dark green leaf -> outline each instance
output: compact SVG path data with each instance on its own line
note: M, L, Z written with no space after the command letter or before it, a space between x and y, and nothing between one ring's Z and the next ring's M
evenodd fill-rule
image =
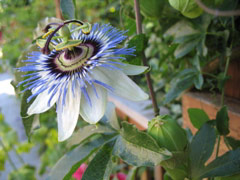
M67 180L71 178L73 173L79 168L81 164L87 160L89 156L93 154L96 150L97 151L100 146L106 142L106 137L101 137L91 142L84 144L82 144L71 151L65 154L55 165L52 169L47 178L47 180L57 180L62 179Z
M84 173L82 180L98 180L109 179L110 175L112 171L112 153L114 142L110 142L106 144L98 151L98 152L91 162L90 163L88 167Z
M191 171L192 177L198 177L201 172L202 168L203 168L206 161L208 160L212 153L214 148L216 137L215 131L214 128L207 124L204 124L196 134L193 138L193 139L190 145L190 153Z
M145 47L146 49L147 43L147 39L145 35L146 34L137 34L139 35L135 35L128 43L128 46L131 47L135 47L136 50L134 54L136 55L135 57L131 56L126 56L127 61L126 62L130 64L139 65L141 65L141 59L143 55L144 51Z
M171 153L165 149L164 148L160 148L156 142L151 136L144 132L140 131L131 125L123 121L122 126L123 126L121 134L118 138L115 144L114 148L113 153L121 158L128 163L135 166L152 166L160 164L163 160L169 159L171 157Z
M235 138L228 136L230 137L224 137L224 140L227 145L230 145L233 150L234 150L240 147L240 140L234 139Z
M209 118L207 114L206 114L204 110L196 108L189 108L188 110L188 114L191 122L195 128L200 129L201 127L205 122L209 121Z
M216 125L217 129L220 134L221 135L225 135L229 134L230 130L229 132L229 122L228 111L226 106L222 107L218 112L216 118L216 123L217 123Z
M214 179L216 180L239 180L240 178L240 174L236 174L236 175L224 177L218 177Z
M75 19L75 9L74 5L73 0L61 0L60 3L61 12L62 12L64 18L67 19Z
M203 175L201 175L202 179L204 177L209 177L224 176L228 176L240 173L240 149L235 149L237 150L230 151L221 156L217 158L208 165L205 168Z
M165 1L159 0L140 0L140 6L141 12L142 12L144 16L148 17L152 17L159 18L160 14L161 16L162 10L163 8L165 3L163 2Z

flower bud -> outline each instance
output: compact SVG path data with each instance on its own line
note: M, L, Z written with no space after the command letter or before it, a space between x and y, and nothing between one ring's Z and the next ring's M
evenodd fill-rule
M158 116L151 120L148 124L148 133L156 140L160 147L164 147L171 151L182 151L186 145L187 143L187 139L185 131L180 127L176 121L172 119L169 115L166 115L162 116Z

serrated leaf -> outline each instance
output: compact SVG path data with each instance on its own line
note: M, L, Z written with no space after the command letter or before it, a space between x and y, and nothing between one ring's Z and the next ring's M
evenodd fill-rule
M208 124L205 123L196 134L193 138L192 142L190 144L190 153L191 171L192 177L198 177L202 170L206 161L209 159L213 151L215 143L216 137L215 131L213 127L212 127Z
M168 159L171 157L171 153L167 150L164 148L160 148L154 139L149 135L145 132L140 131L136 129L137 128L125 122L122 123L122 128L121 135L118 137L114 147L113 154L120 157L121 158L129 164L136 166L154 166L159 164L164 160Z
M114 142L112 141L103 146L97 153L91 162L86 170L83 175L82 180L88 180L92 179L97 180L109 179L110 175L112 171L112 153Z
M240 149L235 149L237 150L230 151L219 157L214 160L206 166L204 172L202 176L201 174L202 179L204 177L209 177L224 176L228 176L240 173L240 165L239 167L240 161Z
M75 11L74 2L71 0L60 0L60 6L62 14L65 19L75 19Z
M228 111L226 106L222 107L217 113L216 118L216 125L217 129L220 134L221 135L225 135L229 134L230 130L229 132L229 122Z
M107 137L101 137L97 139L96 139L93 141L83 144L80 145L71 151L65 154L54 166L46 179L49 180L57 180L62 179L67 180L71 178L73 173L79 168L81 164L87 160L93 153L97 151L99 147L103 145L108 139Z
M188 110L188 114L191 122L195 128L200 129L205 122L209 121L209 117L208 116L205 112L204 110L196 108L189 108Z

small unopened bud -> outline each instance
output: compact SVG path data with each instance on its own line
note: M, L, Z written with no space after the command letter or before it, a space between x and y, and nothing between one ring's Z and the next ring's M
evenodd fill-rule
M185 147L187 143L187 139L185 131L178 125L178 123L169 116L167 115L163 116L158 116L151 120L148 124L148 134L150 135L156 140L160 147L164 147L171 151L182 151Z

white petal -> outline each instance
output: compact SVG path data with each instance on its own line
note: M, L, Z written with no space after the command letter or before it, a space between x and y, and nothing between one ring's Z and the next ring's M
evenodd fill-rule
M113 65L119 68L127 75L136 75L144 73L147 71L148 71L149 67L145 66L139 66L135 65L127 64L121 62L121 64L115 64Z
M107 119L112 127L117 130L121 129L120 128L120 124L119 126L118 120L115 109L115 105L111 102L110 101L107 105L107 109L106 110L105 115L107 118Z
M115 93L115 94L123 97L133 101L139 101L148 99L149 96L134 82L126 75L122 72L118 70L110 70L106 68L95 67L92 71L93 72L92 74L94 78L95 79L109 85L114 88L113 93Z
M80 114L84 120L91 124L95 124L96 123L102 118L104 114L106 109L107 95L107 91L99 85L96 84L94 85L97 93L97 97L95 92L91 86L88 86L87 89L88 94L91 100L91 105L85 100L82 92L82 99L80 107Z
M73 96L72 90L72 86L71 88L72 83L69 83L68 89L66 95L65 105L62 104L63 94L59 99L57 103L57 110L58 130L58 139L59 141L63 141L65 140L71 136L76 126L79 115L80 104L81 96L80 88L76 88L79 86L76 86L75 91Z
M34 101L30 106L28 109L27 114L29 115L42 113L48 110L54 105L57 100L59 96L59 92L56 93L53 97L50 103L50 106L48 106L48 102L51 97L52 93L48 94L48 90L46 90L44 91L38 95Z

